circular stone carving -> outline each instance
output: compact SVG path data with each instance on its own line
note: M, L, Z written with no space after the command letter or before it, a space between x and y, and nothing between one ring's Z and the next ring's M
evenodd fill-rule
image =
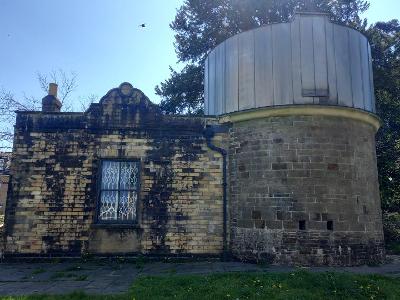
M130 83L124 82L126 83L122 83L119 87L120 92L122 96L128 97L132 95L133 91L133 87Z

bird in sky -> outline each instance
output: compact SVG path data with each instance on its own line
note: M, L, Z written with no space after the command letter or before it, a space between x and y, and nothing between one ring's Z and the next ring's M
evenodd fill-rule
M143 23L139 25L139 27L144 28L146 27L146 23Z

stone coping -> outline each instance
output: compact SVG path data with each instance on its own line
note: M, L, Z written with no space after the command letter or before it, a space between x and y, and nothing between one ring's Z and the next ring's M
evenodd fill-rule
M219 117L219 123L227 123L231 122L233 123L257 119L275 117L298 116L317 116L338 117L350 119L366 123L372 126L377 131L381 126L381 122L378 116L364 110L345 107L331 106L303 105L287 105L289 106L269 107L253 109L226 114Z

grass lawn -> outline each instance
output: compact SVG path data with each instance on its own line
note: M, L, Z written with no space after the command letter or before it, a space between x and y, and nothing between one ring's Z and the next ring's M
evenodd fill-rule
M400 299L400 279L372 275L366 276L335 273L311 273L301 271L285 274L249 273L240 273L218 274L198 276L176 275L161 277L140 277L133 285L129 293L123 295L105 296L88 296L82 293L78 293L62 296L46 296L0 297L0 299L38 300L51 299L63 300L76 299L93 299L97 300L104 299L134 299L138 300L145 299L180 299L184 300L205 299L324 299Z
M400 242L394 242L387 245L387 253L393 254L396 255L400 255Z

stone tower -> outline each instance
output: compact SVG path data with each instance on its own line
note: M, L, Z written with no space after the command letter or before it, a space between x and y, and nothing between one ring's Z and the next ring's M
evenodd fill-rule
M205 64L205 115L218 116L220 123L230 124L228 159L229 248L235 256L247 260L265 259L280 263L351 265L381 261L384 256L384 246L375 147L375 135L381 123L375 114L375 105L370 47L367 38L356 30L330 22L329 15L317 13L297 13L291 22L270 25L245 32L232 37L219 45L209 54Z

